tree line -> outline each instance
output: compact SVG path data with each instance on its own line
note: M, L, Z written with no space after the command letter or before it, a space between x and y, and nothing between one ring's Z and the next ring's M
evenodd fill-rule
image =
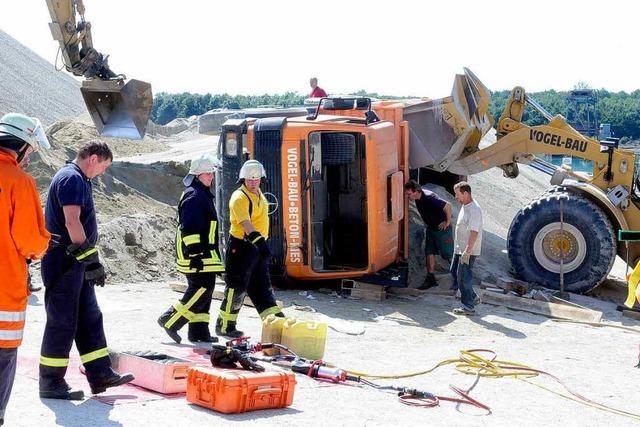
M236 109L262 107L290 107L302 105L306 96L293 92L287 92L283 94L243 95L215 94L167 93L156 94L150 119L156 123L164 125L177 118L183 118L202 114L213 109ZM615 136L623 141L640 139L640 89L630 93L622 92L611 92L601 89L593 91L596 101L596 112L599 123L610 123ZM580 115L581 111L569 111L574 107L567 102L567 92L549 90L530 94L535 99L552 115L561 114L566 117L570 115ZM489 112L498 120L510 94L509 90L492 92ZM537 111L527 107L523 120L529 125L544 124L545 120ZM351 95L368 96L380 99L398 99L411 97L384 95L359 90ZM584 105L579 105L577 110L584 109Z

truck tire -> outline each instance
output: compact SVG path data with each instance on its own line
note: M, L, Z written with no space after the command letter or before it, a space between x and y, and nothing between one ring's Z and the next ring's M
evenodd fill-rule
M597 206L585 198L569 192L556 190L541 197L520 210L512 222L508 234L508 254L515 271L524 281L556 290L560 289L560 259L564 250L563 265L565 291L584 293L594 288L605 279L613 264L616 254L616 245L613 227L604 212ZM560 225L560 200L563 206L563 223L561 232Z

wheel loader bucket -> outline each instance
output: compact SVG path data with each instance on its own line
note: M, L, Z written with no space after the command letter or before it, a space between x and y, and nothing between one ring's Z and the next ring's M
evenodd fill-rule
M88 110L99 134L106 137L133 139L140 139L144 137L153 101L151 87L149 83L137 80L130 80L125 85L123 80L87 80L82 83L81 92Z
M451 96L440 99L416 102L407 106L403 109L403 118L409 122L410 136L410 168L430 167L440 172L446 171L450 164L460 158L464 151L475 151L481 139L493 125L493 120L489 112L490 92L471 71L465 68L465 73L461 75L456 75Z

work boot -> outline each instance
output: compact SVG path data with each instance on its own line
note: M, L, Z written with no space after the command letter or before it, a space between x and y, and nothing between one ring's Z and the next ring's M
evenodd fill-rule
M213 343L218 342L218 337L211 336L208 326L208 323L197 323L189 324L188 339L191 343L200 342Z
M65 400L84 400L84 392L81 390L75 390L70 387L64 379L47 380L40 378L39 384L39 392L40 398L58 399Z
M182 343L181 342L181 338L179 334L175 331L171 329L166 327L165 325L167 321L170 316L169 317L166 313L161 316L157 319L158 324L162 327L172 340L178 344Z
M425 290L438 286L438 284L433 273L427 273L427 275L422 285L417 288L417 289L421 290Z
M93 377L89 379L92 394L99 394L104 392L108 388L119 386L130 382L135 379L134 375L130 373L126 373L121 375L109 368L109 370L106 375L103 376Z
M219 318L216 323L216 335L231 338L238 338L244 336L244 332L236 329L236 322L231 321L227 323L227 327L223 332L222 327L222 323Z

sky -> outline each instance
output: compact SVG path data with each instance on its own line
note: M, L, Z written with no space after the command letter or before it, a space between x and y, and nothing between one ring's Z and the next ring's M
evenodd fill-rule
M441 2L356 0L287 1L137 0L84 0L87 21L91 21L94 47L99 51L110 55L109 64L114 71L152 84L154 92L177 92L247 94L309 92L309 77L314 76L328 93L348 93L362 89L387 95L443 97L449 95L455 74L467 66L492 90L508 89L521 84L529 93L548 89L569 90L578 82L613 91L640 89L639 21L640 3L617 0L599 1L556 0L514 1L484 0L449 0ZM51 37L48 26L50 19L45 0L0 0L0 28L50 62L54 62L58 45Z

